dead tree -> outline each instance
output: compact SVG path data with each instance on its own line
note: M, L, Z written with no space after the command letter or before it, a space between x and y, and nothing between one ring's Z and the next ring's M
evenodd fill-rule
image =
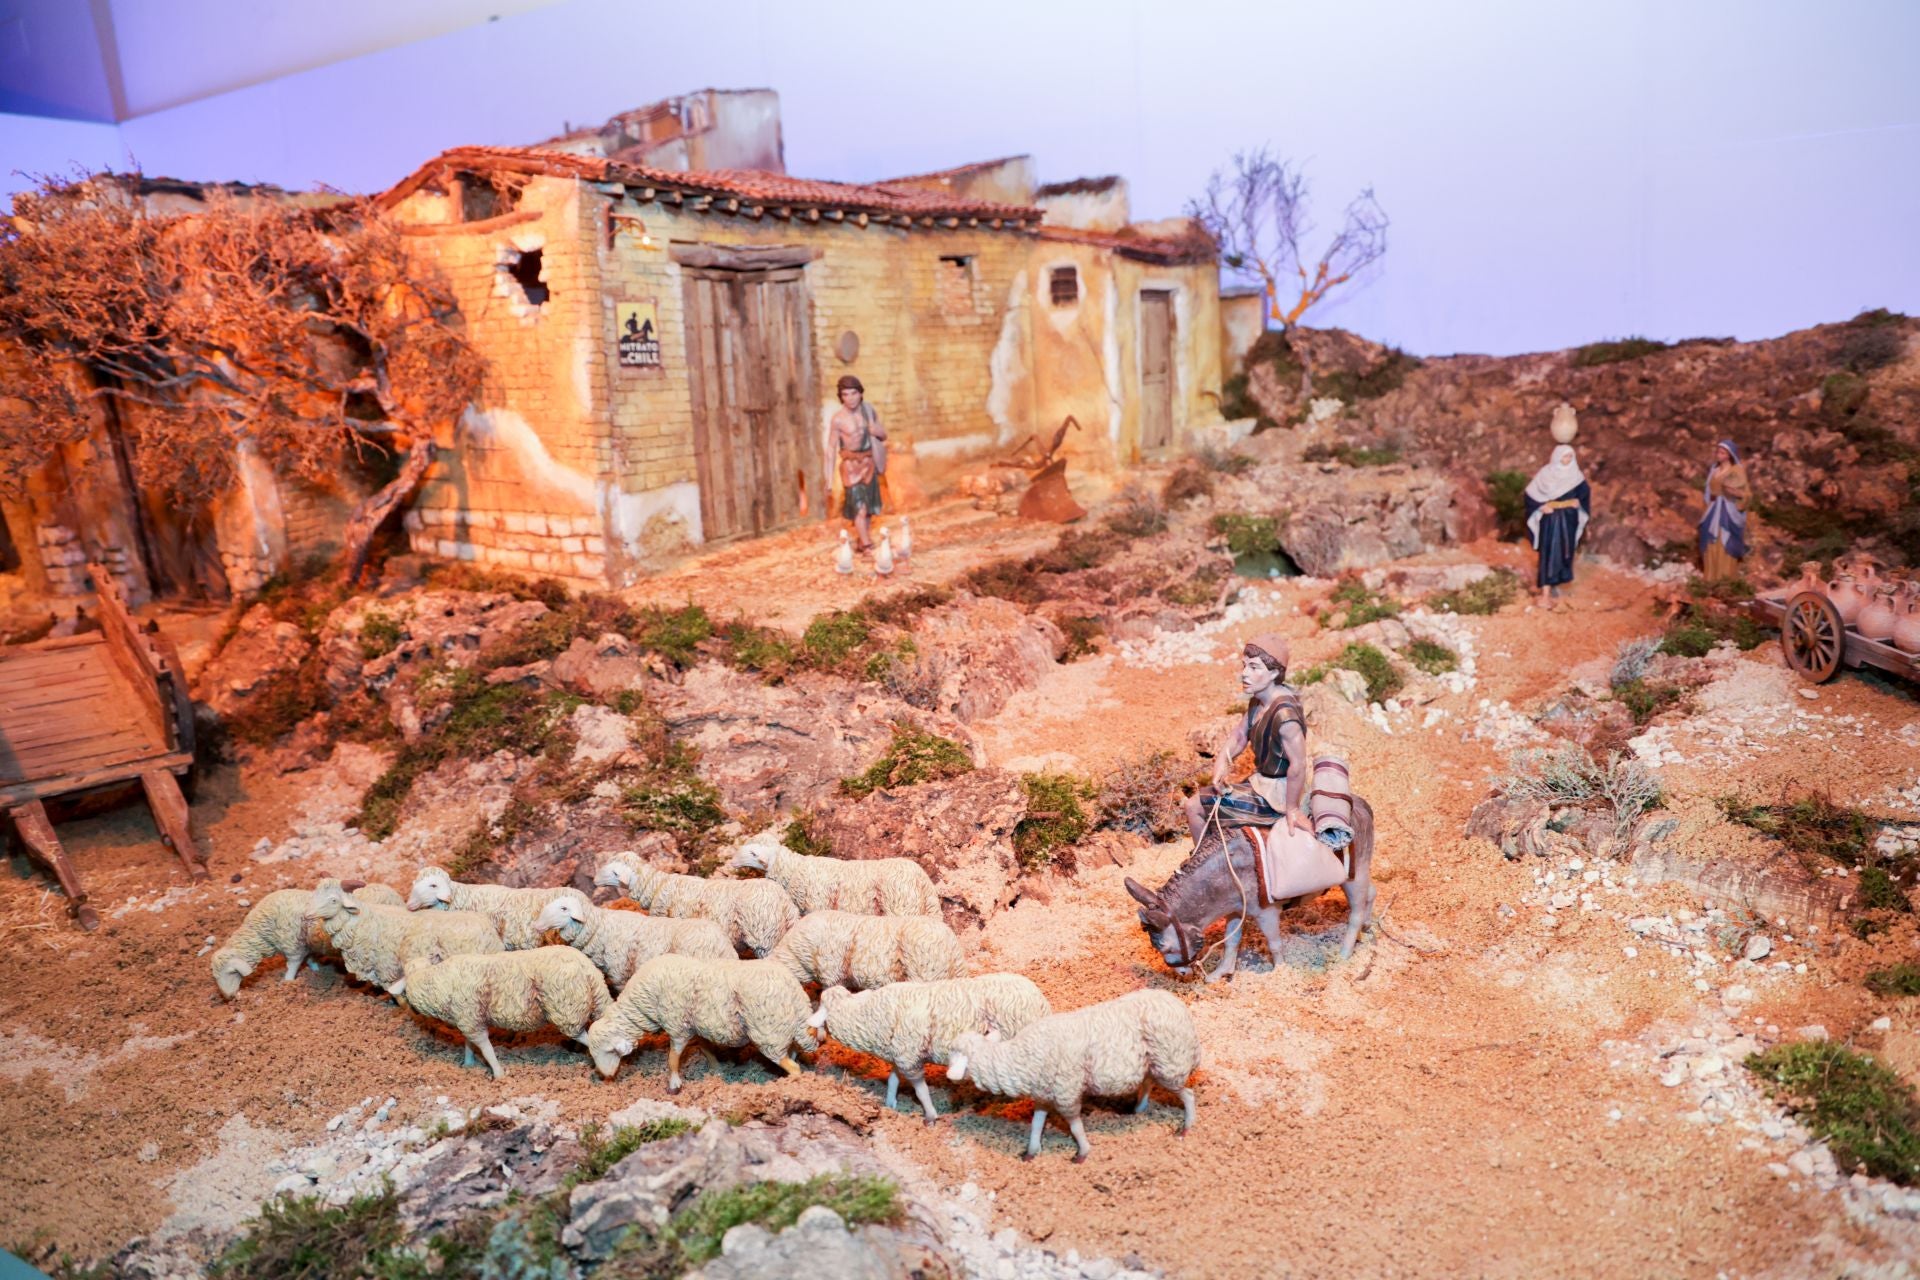
M49 183L15 198L15 217L0 226L0 343L11 347L10 384L0 402L0 486L17 491L64 445L83 441L116 411L134 452L151 460L140 481L186 511L203 511L235 482L242 453L255 453L279 474L328 486L346 458L376 451L407 455L396 479L362 503L349 523L343 562L356 578L382 521L411 498L431 462L434 428L450 422L477 396L485 364L453 327L458 311L451 291L408 254L400 230L367 200L345 198L319 203L209 189L203 210L164 216L147 209L138 177L107 176L76 183Z
M1389 220L1368 186L1347 205L1340 228L1311 267L1301 251L1301 240L1314 229L1308 213L1309 186L1302 167L1263 148L1234 154L1231 173L1213 172L1202 197L1189 203L1188 210L1218 243L1222 262L1232 270L1252 273L1260 279L1267 302L1267 320L1289 335L1308 310L1385 255ZM1302 366L1302 395L1311 392L1311 375L1305 351L1294 348Z

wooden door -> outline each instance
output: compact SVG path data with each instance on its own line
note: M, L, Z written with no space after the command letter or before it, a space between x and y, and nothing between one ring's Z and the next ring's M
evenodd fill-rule
M1141 294L1141 373L1142 393L1141 448L1144 452L1163 449L1172 444L1173 401L1173 311L1171 290L1143 290Z
M801 268L762 271L682 270L689 339L689 377L704 538L709 541L762 533L790 524L807 514L804 495L819 503L826 472L816 437L809 299Z

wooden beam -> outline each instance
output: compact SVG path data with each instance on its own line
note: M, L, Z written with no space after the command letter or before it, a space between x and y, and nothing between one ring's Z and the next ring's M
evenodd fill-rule
M807 221L811 223L818 223L821 218L821 210L816 207L807 209L806 213Z
M940 225L948 229L955 229L959 224L959 218L950 216L940 220Z
M655 187L642 187L637 198L643 203L651 202L655 199L656 191Z
M857 226L864 228L868 225L869 215L864 211L857 214L854 219Z
M731 213L738 212L741 207L741 203L739 199L730 197L724 203L723 207L725 211Z
M791 219L793 215L793 208L789 205L776 206L773 211L776 216L783 219Z
M998 230L1002 228L1003 220L999 218L992 218L989 224L991 229Z
M971 229L979 227L980 219L977 217L969 217L967 220L967 226Z
M425 237L462 234L484 234L538 220L543 216L543 210L521 209L486 219L470 222L422 224L402 224L400 229L404 236Z
M756 205L750 205L741 210L744 216L754 219L759 219L764 215L765 211L764 206Z
M207 879L208 871L199 859L197 846L192 833L189 807L172 774L164 769L145 771L141 776L141 783L163 841L171 847L193 881Z
M676 190L665 193L661 198L664 202L679 206L685 201L684 193Z
M828 219L834 222L840 222L844 220L845 216L844 210L836 209L827 211L826 215Z
M134 781L143 773L159 767L182 773L193 765L192 754L175 752L167 754L44 778L39 778L0 785L0 806L18 806L40 799L60 796L97 787Z
M9 809L8 813L31 859L40 863L54 875L69 900L69 911L82 929L91 932L99 926L99 916L88 903L87 896L46 814L43 804L36 799Z

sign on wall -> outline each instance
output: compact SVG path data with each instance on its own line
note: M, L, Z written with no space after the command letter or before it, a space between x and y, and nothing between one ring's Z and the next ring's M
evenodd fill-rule
M657 304L651 300L634 302L621 302L616 305L618 363L624 367L660 367L662 363Z

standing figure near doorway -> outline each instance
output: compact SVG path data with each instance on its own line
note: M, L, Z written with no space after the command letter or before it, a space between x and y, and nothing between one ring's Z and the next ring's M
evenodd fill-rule
M858 378L850 374L841 376L836 387L842 407L832 417L831 428L838 455L844 493L843 516L854 523L858 551L869 552L873 546L870 528L871 517L881 513L880 475L883 469L876 443L887 440L887 433L874 409L864 401L864 387Z

